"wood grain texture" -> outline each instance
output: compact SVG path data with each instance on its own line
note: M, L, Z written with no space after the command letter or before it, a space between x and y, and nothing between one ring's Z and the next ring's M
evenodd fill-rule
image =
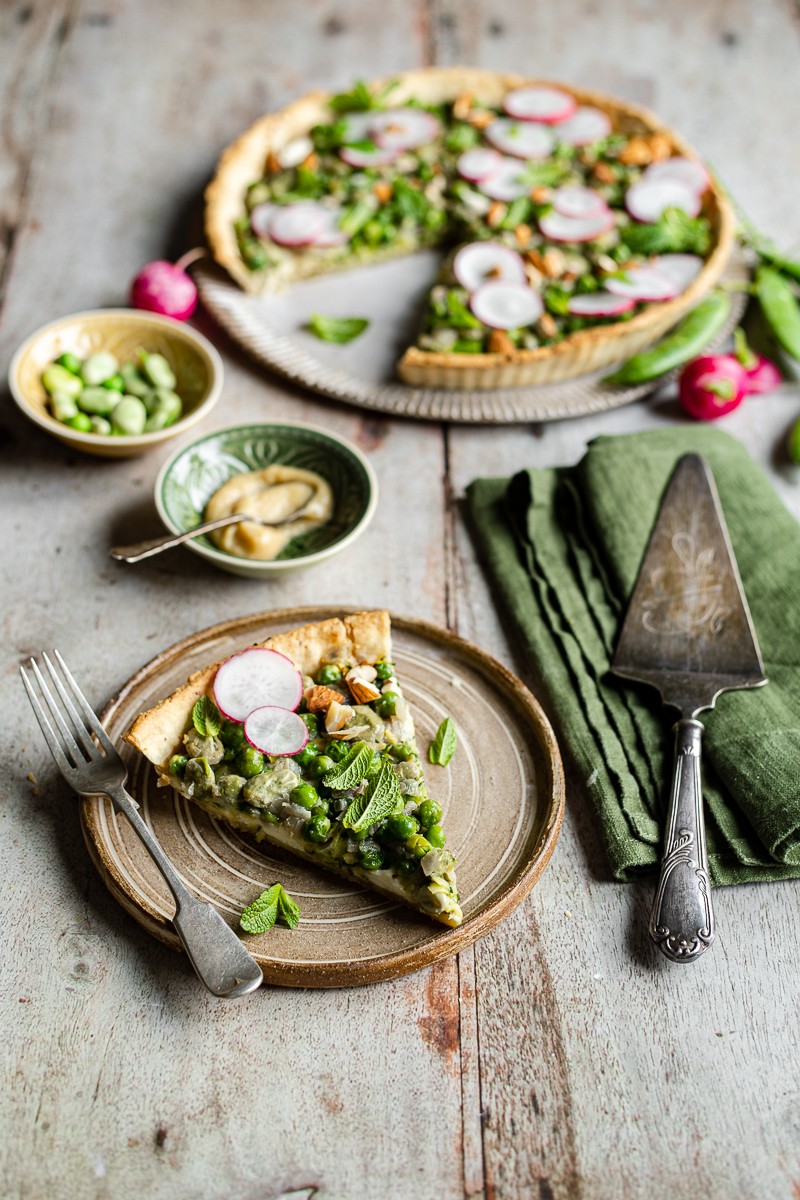
M232 579L185 552L129 570L107 562L107 545L158 532L151 487L166 449L138 462L94 463L58 445L5 404L0 415L0 502L4 514L0 626L7 652L0 674L7 786L0 812L6 970L3 996L2 1195L34 1199L307 1200L461 1200L619 1200L788 1198L800 1192L796 1025L798 884L726 889L717 894L718 942L701 963L681 969L661 960L644 933L651 886L609 883L584 798L588 781L571 776L566 825L552 862L532 895L511 919L463 954L417 975L363 989L315 994L274 989L229 1006L202 995L186 963L149 937L109 899L81 844L76 802L56 777L20 693L15 662L56 643L97 706L162 647L217 621L270 607L358 601L448 624L530 679L496 611L461 516L463 488L477 474L506 474L524 465L577 461L591 436L657 427L680 418L669 394L615 413L540 427L446 429L361 414L288 389L254 368L201 316L225 356L227 381L218 423L264 418L311 419L359 442L380 475L383 502L372 528L341 561L268 586ZM649 104L711 159L755 221L787 245L800 239L796 200L800 35L797 6L784 0L620 1L569 0L551 6L507 0L368 3L364 0L170 5L150 0L17 0L0 12L0 79L6 147L0 180L7 258L0 344L2 369L21 338L50 317L124 300L128 281L144 260L184 249L194 239L200 192L222 147L262 112L308 90L435 61L547 74ZM725 424L767 468L784 501L800 516L800 489L779 451L787 427L800 411L797 391L786 391L740 408Z

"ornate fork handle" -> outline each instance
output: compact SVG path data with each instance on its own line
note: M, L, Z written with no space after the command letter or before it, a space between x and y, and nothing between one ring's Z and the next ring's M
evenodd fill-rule
M674 962L692 962L707 949L714 937L714 920L710 894L700 767L703 725L695 719L681 719L674 727L676 738L670 804L661 870L650 919L650 934L663 953Z

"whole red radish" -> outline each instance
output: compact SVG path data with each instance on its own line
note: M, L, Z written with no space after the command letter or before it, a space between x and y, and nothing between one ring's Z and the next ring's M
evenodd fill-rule
M690 362L682 372L679 383L679 397L681 405L688 414L699 420L714 420L730 412L739 405L748 393L747 376L742 364L733 355L704 355Z
M197 303L197 290L193 280L184 268L203 255L203 251L193 250L174 263L158 260L146 264L135 277L131 286L130 300L133 307L150 311L181 321L188 320L194 311Z

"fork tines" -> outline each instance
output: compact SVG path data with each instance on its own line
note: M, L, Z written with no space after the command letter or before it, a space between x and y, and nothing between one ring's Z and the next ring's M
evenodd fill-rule
M47 710L42 704L24 666L20 665L20 673L35 714L52 754L62 772L69 772L100 756L93 734L107 754L114 753L114 748L93 710L81 691L58 651L54 650L54 656L61 670L60 675L46 654L41 656L60 700L60 706L34 658L30 659L30 670L36 680ZM69 718L70 724L65 720L64 710Z

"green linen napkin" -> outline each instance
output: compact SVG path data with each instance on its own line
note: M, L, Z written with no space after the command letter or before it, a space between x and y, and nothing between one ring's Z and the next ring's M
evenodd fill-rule
M671 766L673 711L661 708L656 691L613 679L607 672L618 633L665 487L681 454L700 452L712 467L770 683L762 689L725 693L702 719L705 726L704 779L711 879L716 885L800 877L800 528L741 444L716 429L694 426L593 440L583 460L574 468L526 470L509 479L478 479L468 487L468 502L479 547L495 590L510 617L530 665L543 690L557 731L584 781L598 819L614 876L624 880L658 863Z

